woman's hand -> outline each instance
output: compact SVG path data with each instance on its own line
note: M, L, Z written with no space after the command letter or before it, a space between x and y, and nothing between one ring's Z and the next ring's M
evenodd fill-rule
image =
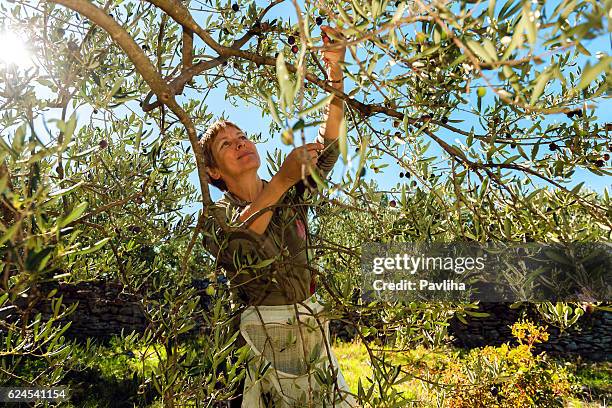
M326 66L328 74L331 80L335 80L342 79L342 67L338 62L344 62L344 60L346 49L346 45L344 45L345 37L337 28L333 28L329 26L323 25L321 27L322 33L322 37L324 45L327 46L335 45L336 41L342 44L329 49L322 50L323 60Z
M314 143L308 143L292 150L286 158L278 171L277 175L282 181L290 186L292 186L302 179L302 164L305 164L304 176L310 175L309 164L314 167L316 165L319 153L325 146L321 143L316 142Z
M326 47L330 46L334 48L322 49L323 59L327 67L326 74L331 87L341 92L344 91L343 79L344 75L342 63L344 59L346 48L346 38L337 28L333 28L329 26L321 26L322 34L322 39ZM319 134L323 139L332 141L336 139L340 132L340 126L344 117L344 106L343 101L338 95L334 95L329 103L324 110L323 124L320 127Z

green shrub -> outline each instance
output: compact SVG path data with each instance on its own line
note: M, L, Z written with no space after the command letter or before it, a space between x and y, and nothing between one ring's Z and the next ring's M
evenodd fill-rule
M506 343L498 347L487 346L483 348L471 350L465 359L451 362L445 372L446 380L454 385L451 392L449 407L453 408L476 407L554 407L563 406L563 400L573 393L571 375L564 366L548 359L545 353L533 354L533 344L549 340L546 327L538 326L528 321L518 321L512 327L512 333L519 343L516 347Z

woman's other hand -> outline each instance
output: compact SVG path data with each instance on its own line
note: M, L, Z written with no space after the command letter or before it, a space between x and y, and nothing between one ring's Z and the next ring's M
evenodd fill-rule
M322 50L322 57L328 71L328 74L336 74L338 71L341 72L342 68L338 62L344 62L344 59L346 50L345 39L344 35L337 29L326 25L321 25L322 39L325 46L334 46L331 48ZM334 80L339 78L330 78Z
M315 167L320 152L325 146L321 143L316 142L314 143L308 143L302 146L297 147L291 151L282 164L277 174L279 178L290 186L292 186L302 179L302 164L304 164L304 176L310 175L309 166Z

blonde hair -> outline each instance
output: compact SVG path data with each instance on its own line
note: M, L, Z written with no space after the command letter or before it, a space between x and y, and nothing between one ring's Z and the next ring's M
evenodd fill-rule
M243 131L235 124L228 120L217 120L209 126L199 139L198 143L203 153L204 162L206 167L210 168L218 166L214 158L212 151L212 146L217 135L223 130L232 127L239 131ZM227 191L227 187L225 183L222 179L214 179L209 176L209 183L223 191Z

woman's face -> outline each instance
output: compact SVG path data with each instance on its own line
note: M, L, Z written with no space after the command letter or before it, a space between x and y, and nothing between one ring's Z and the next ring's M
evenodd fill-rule
M235 178L240 175L251 170L257 171L260 165L260 159L255 144L247 138L243 132L231 126L220 131L215 138L211 147L213 156L217 164L217 168L211 168L209 172L214 179L223 178L225 181L228 178Z

